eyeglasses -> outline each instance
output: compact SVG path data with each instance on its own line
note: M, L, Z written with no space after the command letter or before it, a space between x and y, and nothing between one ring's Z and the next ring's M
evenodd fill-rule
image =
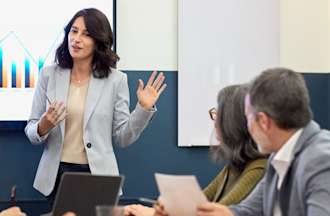
M217 112L216 108L212 107L214 108L212 108L208 111L209 113L209 117L210 115L211 120L215 121L217 116Z

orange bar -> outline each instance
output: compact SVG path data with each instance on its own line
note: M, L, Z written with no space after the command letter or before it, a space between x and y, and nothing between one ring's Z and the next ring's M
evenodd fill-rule
M3 88L8 88L8 79L7 75L8 77L7 71L3 65L3 71L2 78L3 84Z
M30 84L30 88L34 88L35 86L35 80L34 71L31 70L30 73L30 81L29 79L30 83L28 84Z
M22 75L21 71L17 68L16 75L16 88L22 88Z

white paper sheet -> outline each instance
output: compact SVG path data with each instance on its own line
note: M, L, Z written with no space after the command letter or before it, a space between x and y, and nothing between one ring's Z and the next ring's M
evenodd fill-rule
M207 199L201 189L199 185L195 176L189 176L169 175L157 173L156 172L155 176L159 191L160 191L161 200L166 210L170 216L195 216L197 211L197 205L207 202Z

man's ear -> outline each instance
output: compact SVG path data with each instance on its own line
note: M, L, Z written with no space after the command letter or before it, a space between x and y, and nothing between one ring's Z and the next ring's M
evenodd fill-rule
M257 118L257 122L259 125L264 131L268 131L271 127L271 123L272 123L270 118L266 113L262 112L258 112L256 115Z

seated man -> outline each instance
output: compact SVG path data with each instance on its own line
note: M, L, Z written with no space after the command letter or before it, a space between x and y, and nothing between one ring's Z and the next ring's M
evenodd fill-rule
M247 122L244 113L244 98L247 92L247 86L240 86L237 85L224 88L219 92L217 100L218 105L217 109L210 109L210 117L214 122L216 139L219 144L211 147L211 152L214 160L227 164L215 178L204 190L204 192L209 201L226 205L237 204L249 194L261 179L264 174L266 163L265 156L259 153L256 145L248 133ZM126 207L126 215L147 216L154 214L154 209L139 205L131 205Z
M277 68L267 70L257 77L252 83L245 101L245 114L248 121L249 131L262 153L271 153L267 170L264 177L251 194L239 204L228 207L219 204L209 203L203 204L198 207L198 216L268 216L272 215L279 216L285 215L292 216L330 216L330 210L330 132L326 130L321 130L318 124L313 121L308 92L302 75L286 68Z

